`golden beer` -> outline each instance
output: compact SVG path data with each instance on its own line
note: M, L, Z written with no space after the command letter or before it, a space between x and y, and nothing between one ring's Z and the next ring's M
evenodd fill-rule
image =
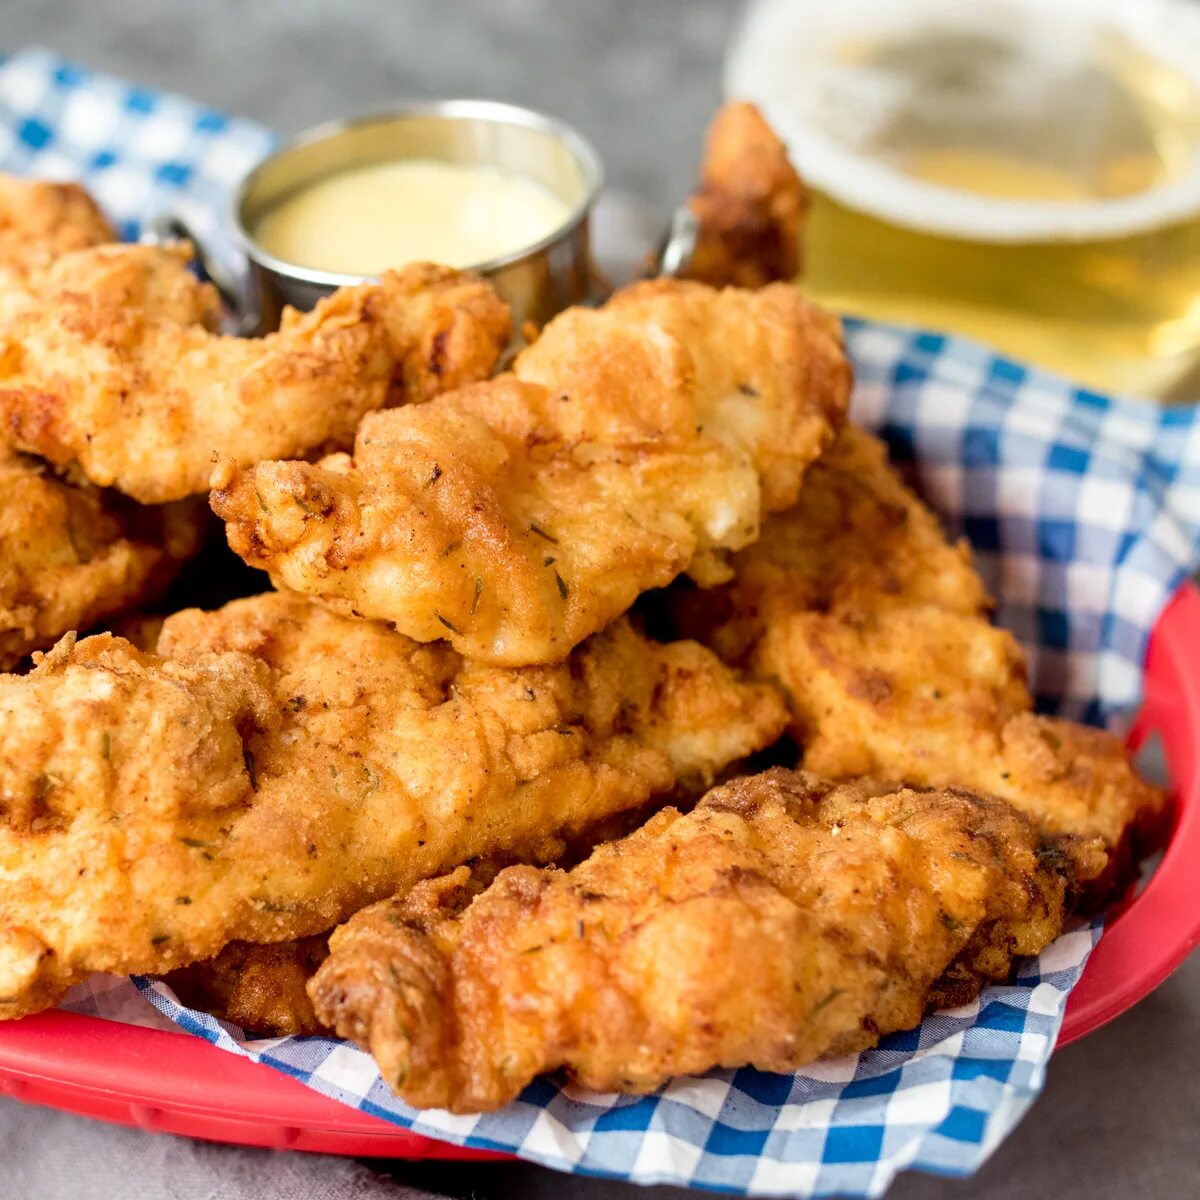
M1100 390L1194 402L1200 400L1200 218L1125 238L1076 243L987 244L915 232L857 213L818 193L809 226L806 292L841 312L963 333L1014 357L1041 365Z
M1080 30L1085 3L1049 15L1063 23L1062 46L1033 33L1023 42L1020 22L970 25L945 7L905 30L842 37L829 45L825 104L810 106L806 119L824 121L866 164L854 188L817 186L808 234L807 291L844 312L962 333L1099 389L1181 401L1200 398L1200 77L1107 22ZM838 96L865 111L849 134L839 127ZM965 214L956 229L956 196ZM773 108L782 106L776 81Z

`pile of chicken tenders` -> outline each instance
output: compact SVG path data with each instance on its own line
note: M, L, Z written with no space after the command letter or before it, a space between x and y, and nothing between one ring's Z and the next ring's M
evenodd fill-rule
M474 274L418 264L335 294L262 339L221 336L217 295L189 271L190 248L122 245L89 197L73 185L0 180L0 669L0 808L0 1018L44 1010L93 972L164 974L183 999L259 1033L336 1032L372 1052L388 1085L412 1105L475 1113L504 1105L538 1074L561 1069L590 1089L647 1093L677 1075L748 1064L776 1072L868 1047L936 1007L962 1003L1056 938L1066 917L1118 897L1165 827L1165 795L1140 780L1110 734L1033 713L1020 647L989 620L990 600L970 557L889 466L883 444L845 419L852 378L837 321L796 289L806 195L779 142L752 107L732 104L714 122L694 210L701 229L689 279L647 280L554 318L500 370L512 335L506 304ZM260 589L207 611L183 606L199 573L209 594L227 564Z

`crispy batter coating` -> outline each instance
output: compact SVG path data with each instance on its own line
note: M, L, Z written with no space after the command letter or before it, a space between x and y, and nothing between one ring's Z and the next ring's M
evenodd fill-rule
M198 547L206 514L192 502L144 511L81 480L75 484L52 477L41 462L5 448L0 429L0 669L11 669L33 650L49 647L67 630L86 628L156 597ZM142 247L104 246L117 236L86 192L76 185L22 180L0 174L0 287L24 295L31 286L54 287L64 278L111 304L135 303L168 319L204 325L217 319L216 296L211 289L198 286L181 258ZM62 255L82 265L74 277L57 264ZM9 361L22 350L9 343L2 356ZM84 255L70 253L92 247Z
M108 623L105 630L127 641L137 649L152 653L156 652L157 642L168 615L160 612L131 612Z
M69 630L86 628L156 597L172 579L181 563L198 550L205 513L197 501L185 501L159 509L142 509L89 485L75 486L53 477L42 462L21 455L0 453L0 669L10 670L32 651L48 647Z
M325 1031L317 1019L306 990L306 984L329 953L326 933L274 944L260 945L237 941L226 946L215 958L171 971L165 979L186 1006L214 1013L248 1031L271 1036L307 1036Z
M979 619L927 606L870 613L861 619L798 612L775 620L754 653L754 673L780 680L790 695L794 734L804 745L804 765L839 779L867 772L928 786L952 784L1004 797L1060 841L1074 864L1076 882L1089 908L1125 882L1130 860L1155 842L1165 811L1165 795L1139 778L1119 740L1108 732L1033 713L1025 679L1023 655L1010 635Z
M268 570L277 586L338 600L359 614L392 621L400 631L423 642L446 638L463 653L482 661L512 666L561 660L571 647L624 611L642 591L664 585L684 570L704 585L727 579L726 553L755 539L762 514L793 502L806 466L820 453L844 413L850 381L837 322L783 284L757 292L709 289L697 284L659 280L619 292L603 310L571 309L557 317L517 359L512 373L417 406L367 416L359 429L353 458L335 455L318 465L273 461L240 472L226 463L213 476L212 508L227 522L230 546L249 563Z
M716 286L762 287L771 282L796 279L802 269L802 245L809 200L806 188L789 161L785 147L757 108L748 102L733 102L723 106L709 128L701 172L701 185L687 204L699 222L697 243L685 277Z
M215 954L231 940L273 942L318 933L366 904L476 856L501 850L537 853L541 843L688 782L703 784L726 764L775 740L787 717L773 687L743 683L697 643L653 644L619 621L556 667L512 671L466 663L446 645L422 646L378 623L341 617L301 597L267 593L209 613L190 610L167 619L153 656L109 635L63 641L26 676L0 676L0 1015L11 1017L43 1007L92 970L163 972Z
M626 839L605 845L572 872L511 867L479 894L465 868L365 910L333 934L329 956L308 986L319 1018L372 1052L388 1085L413 1106L468 1112L491 1110L512 1100L536 1074L562 1067L588 1089L640 1093L653 1091L673 1076L747 1064L786 1073L816 1059L869 1048L884 1034L915 1025L932 1002L970 996L986 981L1007 977L1014 956L1038 953L1061 929L1065 885L1058 855L1043 853L1037 833L1006 803L957 791L876 793L867 785L834 786L807 774L776 770L716 788L686 817L668 808Z
M186 273L187 247L110 246L63 256L49 270L0 294L0 427L14 446L86 475L95 484L117 488L143 503L158 503L205 491L216 455L244 464L349 444L360 416L387 403L418 400L489 374L509 336L509 312L487 283L469 274L421 264L323 299L311 313L285 312L280 331L261 339L225 338L209 331L216 294Z
M231 943L214 957L171 972L164 978L184 1004L236 1023L249 1034L274 1037L329 1032L317 1019L305 985L327 955L329 931L322 935L274 944ZM568 837L550 836L510 852L470 860L472 886L485 887L501 870L513 865L556 865L566 868L583 860L600 844L623 837L644 823L663 804L660 796L635 809L606 816ZM743 764L737 763L719 774L736 773ZM678 789L680 800L687 800L689 787Z
M178 324L200 326L209 331L218 328L221 312L219 295L211 284L200 282L189 269L193 251L187 242L162 246L119 243L94 247L86 252L62 256L26 282L26 290L48 299L69 296L99 311L131 309L146 317Z
M727 586L701 593L685 589L672 596L672 615L684 636L702 638L728 660L742 662L773 620L794 611L849 612L932 603L953 612L982 615L992 603L972 566L971 551L964 539L949 544L935 515L911 492L889 466L885 443L858 427L847 423L825 455L810 468L797 506L766 519L761 539L737 554L733 561L735 576Z
M215 957L169 973L165 979L184 1003L235 1023L248 1033L272 1037L330 1032L317 1018L305 986L328 952L329 931L322 935L274 944L231 943ZM636 809L611 814L587 825L581 832L569 831L570 836L550 836L512 851L470 860L473 887L485 887L501 870L514 865L555 865L567 868L582 861L602 843L623 837L643 824L664 803L659 796ZM685 785L677 790L678 801L694 800L693 789ZM745 764L741 761L718 773L722 777L736 774Z
M836 779L872 773L921 786L958 786L1002 796L1064 843L1084 902L1092 905L1121 883L1132 855L1153 841L1164 817L1165 796L1137 777L1120 742L1108 733L1033 714L1023 655L1013 637L986 620L987 597L964 544L947 545L935 518L889 469L882 443L848 426L827 458L811 470L796 508L767 521L761 541L735 558L736 581L715 595L692 591L677 599L679 630L707 641L731 661L747 663L758 677L778 679L790 696L794 735L804 748L803 766Z
M116 241L117 234L87 192L78 184L24 179L0 173L0 271L7 277L22 277L41 270L60 255L91 246Z

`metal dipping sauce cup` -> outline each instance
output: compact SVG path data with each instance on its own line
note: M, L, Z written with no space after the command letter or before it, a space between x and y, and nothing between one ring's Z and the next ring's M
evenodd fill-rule
M255 239L256 224L276 205L313 183L352 168L407 159L486 165L529 178L562 199L571 211L562 224L540 240L513 253L469 266L489 280L512 308L516 330L527 320L540 325L567 306L587 301L595 287L589 244L589 219L603 179L600 156L580 134L561 121L537 111L490 100L458 100L406 102L387 112L326 123L307 131L263 161L244 178L233 199L233 225L249 266L249 296L230 295L243 332L265 333L277 328L284 304L305 310L339 287L358 285L373 277L308 268L272 257Z

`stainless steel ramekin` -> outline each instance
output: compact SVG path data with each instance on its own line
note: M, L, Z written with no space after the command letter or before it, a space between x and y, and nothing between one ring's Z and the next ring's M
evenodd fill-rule
M233 197L232 224L248 263L249 295L232 287L199 248L197 255L236 309L240 331L265 333L277 327L285 303L305 311L338 287L362 283L371 277L312 269L271 256L256 240L255 227L266 213L289 196L316 181L351 168L408 158L488 165L525 176L549 189L569 206L567 219L545 238L514 253L470 266L490 280L512 307L516 329L526 319L541 324L563 308L588 300L594 283L589 243L589 218L603 181L599 155L579 133L559 120L537 111L494 101L459 100L406 102L386 112L322 124L304 133L252 169ZM158 223L158 232L188 233L179 223Z

